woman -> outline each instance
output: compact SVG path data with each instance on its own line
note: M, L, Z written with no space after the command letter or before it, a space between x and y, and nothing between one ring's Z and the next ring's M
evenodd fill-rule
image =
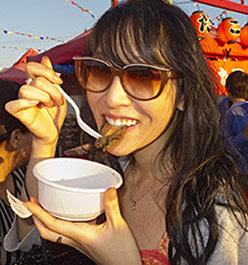
M42 237L55 242L59 238L63 244L71 245L84 253L98 264L172 264L245 264L247 259L248 234L247 229L247 204L237 179L238 170L233 157L227 150L219 134L219 117L214 89L193 27L188 17L179 8L167 4L160 0L130 0L106 12L93 29L84 58L76 58L77 77L80 83L87 91L87 97L99 130L105 122L116 126L129 125L122 140L107 151L114 155L125 158L123 169L125 182L118 194L115 189L110 189L105 193L104 201L106 221L99 225L84 223L72 223L56 219L40 208L36 200L25 203L35 216L35 223ZM6 109L26 124L36 136L34 150L39 150L43 158L53 156L52 148L56 143L65 103L52 83L61 84L62 80L54 72L48 58L43 58L41 64L31 62L27 66L27 73L33 80L30 85L21 87L19 102L9 102ZM47 129L43 134L38 131L38 124ZM37 124L31 124L35 116ZM40 108L38 102L42 103L44 107Z
M19 84L11 81L4 80L0 80L0 158L0 264L3 265L13 264L19 256L19 252L11 252L4 250L3 241L4 237L10 230L14 222L15 216L11 209L7 200L6 191L7 189L19 198L19 196L23 187L24 178L26 170L26 165L29 158L32 145L32 138L31 134L28 130L22 123L7 112L4 107L7 102L18 98Z

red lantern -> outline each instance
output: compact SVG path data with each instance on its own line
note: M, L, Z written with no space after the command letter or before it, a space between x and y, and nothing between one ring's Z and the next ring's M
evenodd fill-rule
M240 35L240 26L239 22L235 19L231 18L226 18L222 20L222 21L219 25L217 31L219 39L221 42L226 43L231 41L235 41Z
M248 46L248 22L241 30L240 37L240 41L243 46L246 47Z
M199 39L203 39L209 32L211 28L211 25L209 16L202 11L194 11L190 17L190 18L193 24L197 35Z

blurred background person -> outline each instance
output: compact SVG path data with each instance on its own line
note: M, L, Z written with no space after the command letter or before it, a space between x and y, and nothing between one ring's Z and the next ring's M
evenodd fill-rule
M26 165L29 158L32 145L31 140L31 134L25 126L17 119L11 115L5 110L4 105L9 101L18 98L19 84L11 81L0 80L0 158L0 264L3 265L13 264L20 255L20 251L10 252L4 250L3 238L11 228L15 218L15 215L9 205L6 194L7 189L17 197L19 197L23 186L26 169Z
M248 147L248 88L248 75L242 71L233 71L228 77L226 81L226 89L228 93L228 98L230 102L230 106L226 110L224 114L222 114L222 120L221 124L222 128L222 134L237 156L240 157L240 172L244 189L247 190L248 186Z

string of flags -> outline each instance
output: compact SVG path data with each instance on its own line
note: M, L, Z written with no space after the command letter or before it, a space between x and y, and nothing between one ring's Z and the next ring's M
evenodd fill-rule
M89 16L90 14L92 18L97 19L97 16L95 15L94 14L91 10L85 9L80 6L80 5L73 1L70 1L72 5L74 5L80 9L81 11L89 13ZM68 1L68 0L64 3L66 4Z
M31 48L25 48L21 47L20 49L20 47L12 46L6 46L2 45L1 47L0 45L0 48L7 49L12 49L26 51L30 49ZM45 49L35 49L36 51L40 53L41 52L43 52L47 50Z
M228 14L226 13L232 13L232 11L226 10L225 10L222 12L217 16L213 19L210 19L210 22L212 26L218 26L219 22L221 22L224 17L227 17ZM196 5L199 11L200 9L198 3L194 3L195 7Z
M53 37L45 36L47 37L42 36L38 36L36 35L30 34L19 32L12 31L4 29L2 30L0 30L0 34L1 33L8 35L15 34L21 36L25 36L30 38L34 38L38 40L50 40L64 43L65 42L64 40L60 40Z
M224 11L219 15L213 19L211 20L210 18L210 22L213 26L217 26L219 22L221 22L224 17L227 17L227 13L232 13L232 11L225 11L227 10Z

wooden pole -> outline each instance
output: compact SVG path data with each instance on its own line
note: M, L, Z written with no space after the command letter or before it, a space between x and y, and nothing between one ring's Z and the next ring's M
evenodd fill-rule
M210 0L195 0L193 1L198 2L204 4L213 6L219 8L221 8L229 10L240 13L247 14L248 14L248 5L245 5L243 0L241 0L241 3L237 3L232 1L226 0L214 0L216 1Z

